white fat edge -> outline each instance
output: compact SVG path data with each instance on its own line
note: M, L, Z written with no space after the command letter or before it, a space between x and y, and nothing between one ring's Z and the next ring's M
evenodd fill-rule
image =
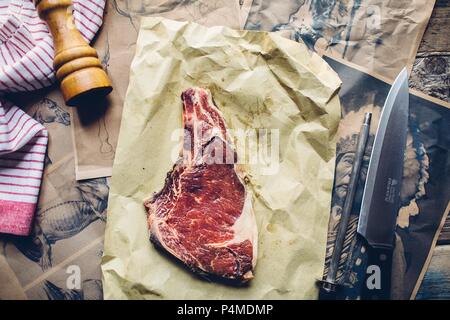
M253 196L252 192L246 191L246 196L241 216L236 220L232 228L234 233L234 237L231 243L240 243L246 240L250 240L252 244L253 248L252 263L253 269L256 265L257 256L258 234L257 225L255 216L253 208Z
M256 221L256 217L253 208L253 193L247 190L248 187L245 181L246 176L247 177L245 165L235 164L235 171L241 183L245 188L246 197L242 211L242 214L236 222L236 224L240 218L245 214L250 221L249 221L253 226L250 231L252 235L251 236L250 241L252 241L253 250L253 254L252 263L253 269L256 265L257 258L258 252L258 230ZM233 226L234 231L235 226Z
M204 160L200 156L199 151L202 150L202 143L209 141L214 137L219 137L223 141L227 143L229 148L236 151L234 140L230 134L228 130L226 125L224 116L220 109L216 105L213 100L212 92L207 88L199 87L193 87L195 93L192 97L192 103L200 105L199 92L201 91L205 91L207 95L208 99L208 104L211 108L217 112L219 116L225 124L225 136L218 126L212 126L202 137L204 141L202 141L195 136L199 131L199 126L203 121L199 121L195 111L192 119L193 132L194 136L191 138L193 145L194 152L193 159L189 162L193 165L198 165L202 164ZM209 119L211 123L215 122L210 116L209 112L203 112Z
M235 150L234 142L232 138L229 133L226 123L225 118L222 112L219 108L214 102L212 94L210 90L206 88L200 88L203 90L207 92L208 100L208 104L211 108L217 112L219 116L225 124L225 136L224 136L222 131L216 126L212 126L214 127L210 130L212 131L209 138L211 139L212 137L216 136L220 137L223 141L226 141L229 146L234 150ZM212 124L213 123L214 123L213 119L210 117L209 113L206 113Z
M247 173L248 172L248 168L249 166L245 164L240 164L238 163L234 165L234 169L238 177L238 178L242 185L246 186L246 178L248 179L249 177Z
M213 101L212 93L208 88L195 88L195 93L192 100L194 104L199 104L200 106L199 91L202 90L207 93L209 107L218 113L219 117L225 124L225 135L222 131L215 123L211 116L210 112L202 112L208 118L210 123L215 124L203 134L202 138L202 142L195 138L193 139L195 143L194 148L194 154L195 164L199 165L205 162L205 154L201 160L196 150L201 150L203 144L211 140L216 136L227 144L226 149L233 150L233 152L236 152L236 148L234 142L234 140L231 136L227 127L225 119L223 114ZM198 127L202 121L199 121L197 117L195 117L194 124L194 134L196 133L199 127Z
M217 105L214 103L213 98L211 93L208 89L208 100L209 104L219 115L219 116L225 124L225 135L224 137L222 132L219 128L215 127L220 134L220 137L234 150L236 150L234 143L234 139L231 136L228 129L228 125L226 123L224 115Z
M191 117L193 132L192 130L191 144L193 144L193 154L192 159L190 159L189 165L197 165L201 163L201 159L199 155L199 151L201 151L202 143L202 142L197 136L198 131L199 133L199 125L200 125L202 121L199 121L194 107L194 111ZM192 102L193 106L200 103L199 102L200 100L198 95L199 91L203 88L191 88L194 89L194 94L191 99L192 99Z
M252 259L252 263L253 269L256 265L257 255L258 233L255 215L254 213L252 201L253 197L252 193L246 191L246 195L242 212L238 219L235 222L231 229L234 235L233 239L220 243L209 244L210 246L215 247L223 247L235 244L239 244L247 240L251 241L253 248Z

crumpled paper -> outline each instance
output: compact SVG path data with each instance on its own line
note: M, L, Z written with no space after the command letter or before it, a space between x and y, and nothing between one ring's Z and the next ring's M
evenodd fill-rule
M161 18L142 19L136 54L131 67L131 73L111 183L102 269L105 299L314 299L318 296L315 281L322 277L335 158L335 137L341 111L337 93L340 86L340 79L318 55L310 53L305 46L277 35L262 32L236 31L223 27L208 28L194 23L178 22ZM179 152L180 137L174 139L173 133L182 128L182 115L181 92L192 86L208 87L229 128L248 130L262 128L279 131L278 169L268 173L260 170L262 165L247 165L248 186L254 194L253 204L259 232L258 258L254 278L247 287L234 287L202 279L161 253L150 243L143 200L162 188L167 173L173 167L173 154ZM244 149L237 147L238 158L242 158ZM233 136L239 146L240 137Z

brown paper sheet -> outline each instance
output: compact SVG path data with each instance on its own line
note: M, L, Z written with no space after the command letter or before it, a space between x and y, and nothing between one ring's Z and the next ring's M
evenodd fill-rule
M0 257L0 283L2 284L0 287L0 296L2 300L27 300L26 296L17 278L16 277L14 272L9 265L6 260L3 253Z
M337 92L340 85L340 79L318 55L309 53L305 46L276 35L260 32L237 31L222 27L207 28L198 24L148 17L142 23L135 57L132 64L130 82L125 101L120 137L112 176L104 254L102 265L105 299L116 299L313 299L318 297L315 282L322 274L334 163L335 135L341 111ZM143 200L162 188L166 175L173 165L173 154L179 153L179 136L174 136L181 127L181 92L192 86L208 87L224 117L237 147L238 159L243 159L248 187L253 193L253 203L258 229L258 260L254 278L248 287L237 288L220 283L205 281L161 254L150 243ZM270 157L258 157L256 163L248 160L259 154L246 147L247 136L237 133L259 131L259 143L265 135L258 130L270 131ZM257 149L264 150L267 144Z
M403 67L407 66L408 70L412 68L419 45L432 12L435 0L406 0L386 1L382 0L320 1L306 0L302 1L292 0L254 0L245 28L252 30L279 31L284 35L293 39L304 42L310 49L352 62L393 80Z
M189 1L160 0L156 1L131 0L109 0L104 20L104 25L95 43L103 64L111 79L114 89L104 106L94 106L86 112L81 113L72 108L73 127L73 139L75 147L76 171L77 180L111 176L113 160L115 155L125 93L128 85L130 64L135 51L135 47L140 20L142 16L158 15L178 20L196 21L205 25L223 25L235 28L240 28L240 19L239 0L219 0L211 1L207 0Z

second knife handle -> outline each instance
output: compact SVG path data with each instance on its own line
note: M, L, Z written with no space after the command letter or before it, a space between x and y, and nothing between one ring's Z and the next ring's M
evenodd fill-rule
M392 264L392 249L380 249L367 246L367 257L365 269L366 270L365 281L362 287L363 289L361 297L364 300L390 300Z

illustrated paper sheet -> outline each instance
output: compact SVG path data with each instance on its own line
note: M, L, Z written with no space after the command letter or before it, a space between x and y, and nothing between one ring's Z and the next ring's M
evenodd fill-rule
M130 82L125 102L123 118L111 184L104 254L102 265L105 299L135 298L158 299L311 299L318 297L315 282L322 275L330 203L335 151L335 135L341 112L337 93L340 83L338 77L318 55L310 53L305 46L277 35L260 32L235 31L224 27L207 28L198 24L147 17L142 23L135 57L132 64ZM254 195L253 204L259 232L258 245L258 259L254 278L248 286L239 288L216 282L206 281L162 254L150 242L143 200L161 189L180 149L179 131L182 127L182 107L180 94L191 86L203 86L210 89L215 102L222 113L237 147L237 154L246 168L246 184ZM256 131L259 135L257 153L244 142ZM259 153L267 149L269 158ZM257 161L246 160L256 157Z
M240 10L240 23L241 29L244 29L249 14L253 3L253 0L239 0Z
M104 105L92 105L83 113L72 108L73 124L73 138L75 147L76 165L76 176L77 180L109 176L111 175L119 131L125 94L128 84L130 66L135 50L136 41L141 17L146 16L162 16L178 20L196 21L205 25L224 25L238 29L241 24L239 0L190 0L186 1L176 0L159 0L155 1L135 0L110 0L107 4L104 21L104 25L95 44L103 64L112 82L114 90Z
M100 267L106 218L106 210L109 188L107 178L102 178L77 182L75 178L75 162L71 134L71 121L70 110L66 107L59 91L55 86L42 91L13 97L9 99L22 107L34 118L44 125L49 132L49 145L41 192L31 235L27 237L0 235L0 299L29 299L62 300L103 299Z
M401 208L398 214L392 278L392 290L391 294L393 299L409 299L415 297L430 260L438 236L448 213L450 197L450 168L449 164L450 146L450 104L411 90L409 126L401 194ZM342 209L346 196L359 130L366 112L372 112L372 123L370 136L364 159L361 177L343 251L338 279L347 285L342 298L357 299L365 270L360 270L362 256L361 245L355 241L355 237L365 178L374 137L382 108L392 83L390 80L369 73L365 70L342 60L325 57L325 59L338 74L343 82L340 93L343 115L338 132L336 168L328 239L327 268L330 261Z
M420 42L434 6L435 0L398 0L394 1L376 0L254 0L245 28L251 30L278 31L294 40L304 42L310 49L349 61L382 75L390 79L394 79L401 69L406 66L411 70Z

